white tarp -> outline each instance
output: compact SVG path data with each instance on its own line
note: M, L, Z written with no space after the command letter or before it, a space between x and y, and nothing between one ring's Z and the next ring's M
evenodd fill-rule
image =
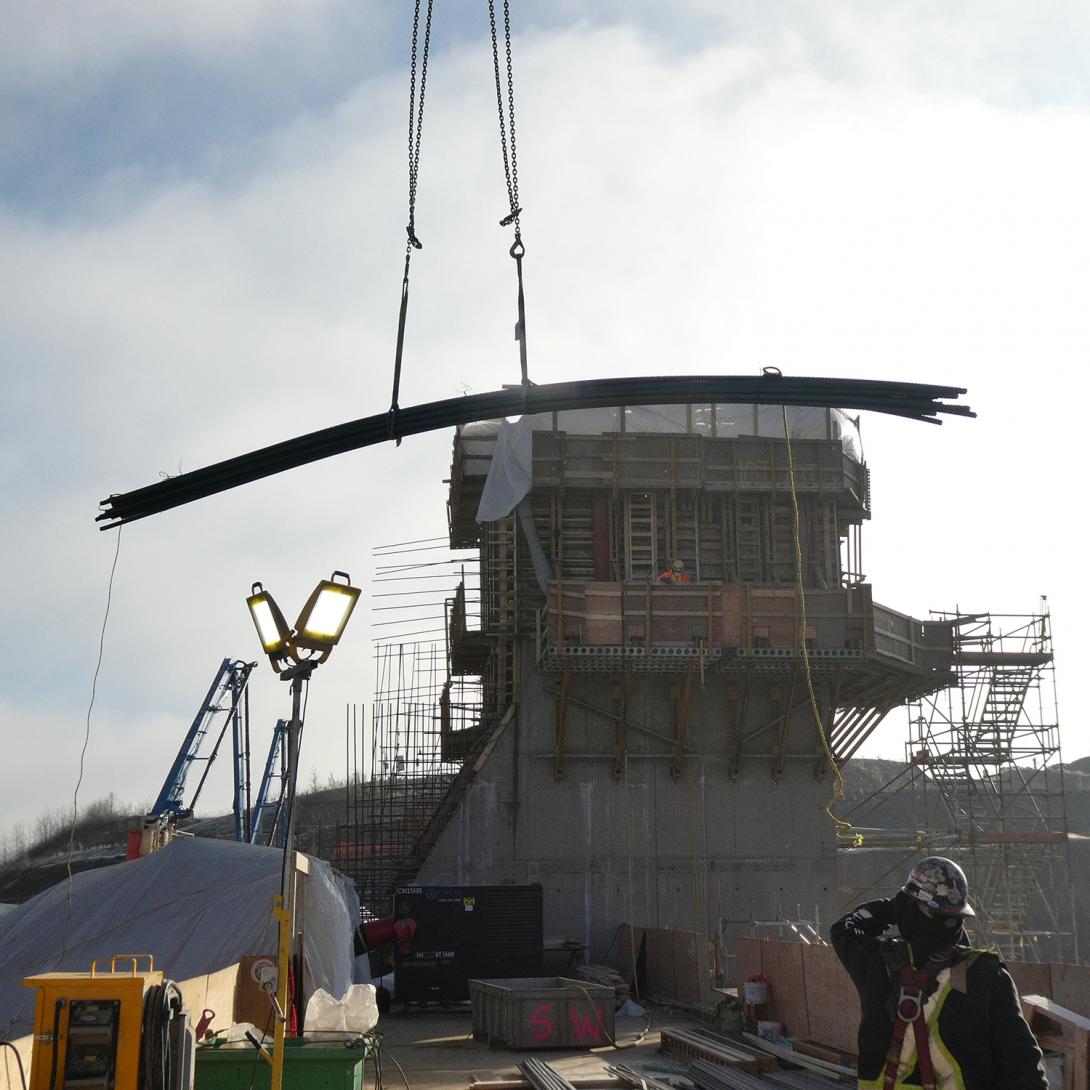
M526 415L514 421L488 421L465 427L461 433L463 444L484 469L483 457L491 449L491 458L477 514L479 524L508 516L531 489L532 477L532 432L558 430L573 434L607 434L620 432L621 410L616 407ZM758 406L744 405L709 405L630 407L624 409L624 433L699 434L726 438L749 435L783 438L784 429L783 408L776 406ZM828 438L825 408L791 407L787 409L788 430L793 439ZM857 424L841 410L830 410L834 438L839 438L846 453L857 461L862 457ZM494 436L496 443L475 443L474 438Z
M49 971L88 971L92 960L117 954L150 953L169 979L180 981L209 974L238 962L245 955L276 952L277 931L271 915L272 899L280 890L282 853L276 849L224 841L189 837L176 839L163 849L143 858L74 875L70 910L67 899L67 882L61 882L0 919L0 1039L15 1039L33 1031L35 991L21 986L23 977ZM306 887L305 957L308 970L307 991L319 987L341 996L352 982L354 930L359 921L359 906L352 886L323 862L311 858Z

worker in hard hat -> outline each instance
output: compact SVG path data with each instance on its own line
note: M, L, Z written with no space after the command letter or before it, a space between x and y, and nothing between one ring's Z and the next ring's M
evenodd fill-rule
M683 562L679 559L675 559L670 567L658 575L657 581L667 583L688 583L691 581L689 575L685 569Z
M920 1087L930 1090L1049 1090L1038 1045L1021 1013L1017 989L997 953L969 947L964 924L976 914L969 903L966 876L953 860L931 856L913 867L902 889L893 898L867 902L835 922L831 930L832 944L858 990L863 1014L858 1033L858 1087L873 1090ZM884 932L893 927L900 935L882 938Z

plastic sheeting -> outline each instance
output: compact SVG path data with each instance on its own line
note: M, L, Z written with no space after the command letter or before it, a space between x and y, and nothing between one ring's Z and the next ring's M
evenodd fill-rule
M553 414L547 413L524 416L515 421L487 421L462 429L463 456L472 460L463 464L468 472L474 466L483 471L488 452L492 454L477 514L479 524L508 516L529 492L532 481L532 432L557 430L573 434L610 434L620 432L623 411L623 433L696 434L726 438L756 435L782 439L784 431L783 409L778 406L728 405L672 405L666 406L574 410ZM845 412L820 408L789 407L786 414L792 439L827 439L828 425L832 423L833 438L839 438L848 456L861 460L861 447L857 425Z
M92 960L124 953L150 953L169 979L181 981L215 972L238 962L245 955L275 952L278 933L271 914L272 899L280 890L282 853L276 849L224 841L188 837L176 839L163 849L144 858L74 875L70 912L67 900L67 882L61 882L0 919L0 1039L15 1039L33 1031L35 990L21 987L23 977L49 971L88 971ZM351 885L322 861L311 859L306 886L305 958L309 972L305 990L320 988L341 996L352 982L354 929L358 921L359 904Z

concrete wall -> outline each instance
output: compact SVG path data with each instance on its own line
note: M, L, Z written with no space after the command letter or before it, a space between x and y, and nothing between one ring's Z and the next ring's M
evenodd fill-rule
M679 777L672 776L675 706L669 687L684 678L633 674L628 710L628 755L624 779L614 778L614 724L581 706L581 701L612 712L611 686L617 679L607 674L572 675L564 779L555 781L556 704L548 688L558 682L537 672L531 644L522 648L522 689L519 711L468 790L418 876L421 883L466 884L540 882L544 888L546 934L584 940L595 959L604 956L620 924L687 929L715 935L720 917L741 925L751 919L818 911L827 923L835 905L835 853L831 823L822 811L831 793L830 782L815 779L816 727L808 706L791 718L783 782L773 782L774 729L747 740L737 782L731 782L725 679L708 677L703 690L694 678L686 757ZM747 719L751 729L775 716L777 706L768 679L752 682ZM778 681L780 702L787 700L786 686ZM728 926L729 951L738 928ZM800 682L795 702L806 692Z

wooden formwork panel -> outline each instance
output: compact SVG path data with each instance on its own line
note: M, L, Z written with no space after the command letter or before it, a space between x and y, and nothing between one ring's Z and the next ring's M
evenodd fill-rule
M790 490L791 478L785 445L781 439L760 437L716 438L698 435L641 433L588 435L537 431L533 435L533 487L650 489L667 488L777 492ZM792 445L795 487L800 492L848 493L862 501L863 486L861 467L845 455L838 440L795 440Z
M618 646L634 643L649 645L691 645L703 639L708 649L762 646L796 648L801 614L794 588L725 584L624 584L619 582L587 581L552 587L548 601L547 629L550 637L556 641L561 620L565 645ZM869 596L858 589L808 592L806 637L818 649L868 648Z

